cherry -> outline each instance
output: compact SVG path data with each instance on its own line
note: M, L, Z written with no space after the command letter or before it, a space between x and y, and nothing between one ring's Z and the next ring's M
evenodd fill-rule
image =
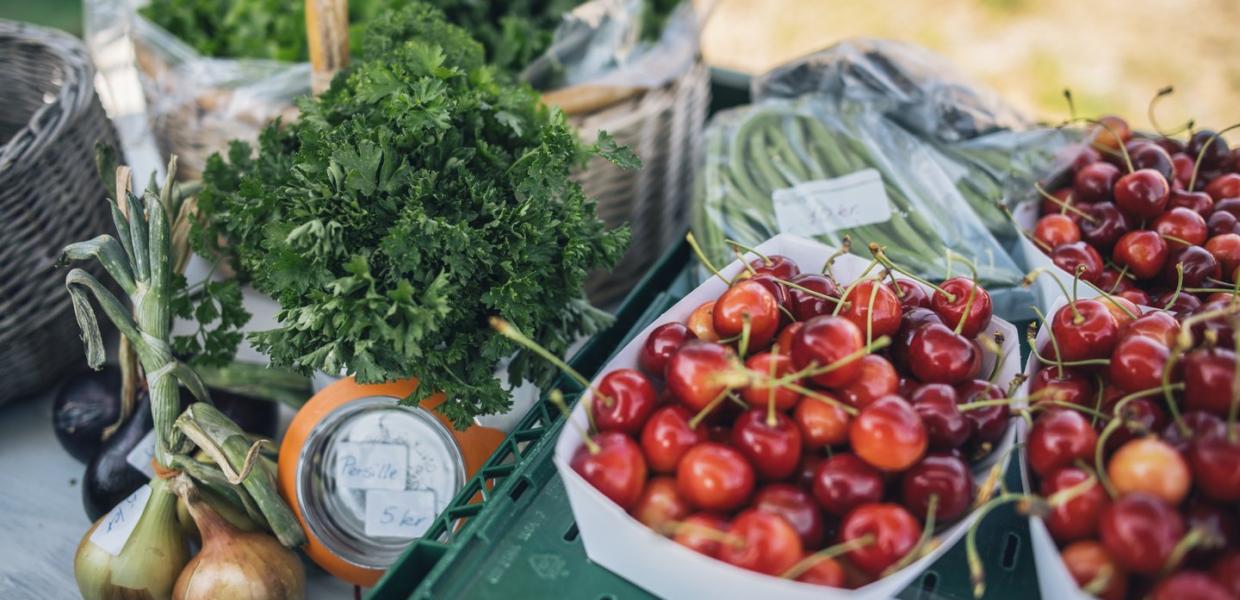
M1160 343L1165 346L1170 347L1175 344L1180 328L1179 322L1169 313L1164 311L1152 311L1141 316L1130 324L1125 330L1124 337L1133 337L1138 336L1147 337Z
M1181 279L1176 270L1177 263L1183 271L1182 279L1183 287L1194 288L1204 287L1208 285L1207 278L1218 279L1221 275L1221 270L1213 255L1200 246L1189 246L1177 251L1173 250L1169 259L1165 264L1161 276L1166 283L1173 286Z
M910 368L907 360L913 336L922 325L931 323L942 324L942 319L933 311L927 308L913 308L905 312L902 318L901 329L897 335L891 351L892 359L901 371L908 371Z
M1130 231L1121 237L1116 244L1113 253L1113 260L1122 267L1128 267L1130 273L1140 279L1147 279L1159 274L1168 257L1168 248L1166 243L1157 232L1146 230Z
M1156 497L1141 493L1134 493L1119 498L1102 511L1099 523L1100 538L1108 554L1126 571L1143 574L1156 574L1167 562L1175 546L1185 534L1185 524L1180 514Z
M832 558L823 558L816 562L795 579L799 582L837 588L843 588L846 584L846 575L844 569L838 561Z
M1231 324L1231 316L1224 314L1210 314L1222 310L1231 309L1233 302L1229 292L1222 298L1215 298L1199 306L1193 313L1203 318L1194 323L1191 332L1194 340L1214 339L1219 347L1229 349L1234 347L1234 330Z
M715 302L712 300L699 305L690 315L686 321L686 325L697 339L708 342L719 342L720 336L714 327L714 322L713 313Z
M1029 433L1027 445L1027 455L1030 466L1035 473L1044 476L1056 469L1071 465L1076 460L1092 460L1097 439L1097 435L1087 419L1077 411L1065 409L1049 409L1037 419Z
M1216 211L1207 216L1207 224L1210 236L1217 236L1227 234L1240 233L1240 222L1235 215L1229 212L1220 211Z
M1052 318L1051 330L1057 341L1061 359L1068 362L1109 357L1119 338L1119 324L1101 300L1075 300L1060 308Z
M1123 600L1127 591L1127 575L1107 553L1103 545L1094 540L1082 540L1073 543L1062 550L1061 557L1065 566L1079 587L1085 587L1107 573L1106 587L1097 596L1102 600Z
M1240 550L1231 550L1222 557L1216 560L1211 570L1211 575L1231 593L1233 597L1240 598Z
M1107 470L1115 489L1121 496L1139 492L1153 496L1172 506L1178 505L1188 493L1192 479L1188 465L1180 453L1165 443L1154 438L1141 438L1126 442L1110 459Z
M1135 168L1141 170L1152 170L1162 176L1167 183L1175 179L1175 168L1172 157L1168 151L1155 143L1144 143L1129 151L1130 157Z
M759 275L769 275L779 279L789 280L801 273L799 267L793 260L786 256L775 254L753 260L749 263L752 269Z
M956 389L946 384L926 384L917 388L910 397L914 409L926 428L929 448L937 450L948 450L961 447L973 433L973 422L957 409L958 400Z
M1150 297L1147 293L1134 287L1130 289L1125 289L1115 294L1118 297L1123 298L1139 306L1148 306L1152 304Z
M795 321L788 324L782 329L777 338L776 347L777 353L787 356L791 355L791 349L793 340L805 323L799 321Z
M1040 214L1044 215L1065 212L1069 218L1075 219L1075 213L1068 212L1062 207L1065 205L1080 209L1083 205L1076 205L1074 202L1072 187L1066 187L1048 193L1054 200L1042 196L1040 207Z
M1106 452L1112 452L1135 438L1162 430L1167 422L1166 414L1159 404L1148 398L1137 398L1131 400L1122 408L1123 424L1111 434L1106 443ZM1111 412L1114 404L1121 396L1116 395L1104 401L1104 412ZM1116 391L1118 388L1109 388Z
M1185 355L1182 361L1185 387L1184 394L1184 405L1187 410L1201 410L1223 418L1227 417L1234 397L1233 390L1237 357L1235 352L1221 347L1197 349Z
M1179 207L1170 209L1157 218L1154 222L1154 230L1164 236L1168 236L1187 241L1191 245L1201 245L1207 240L1208 230L1205 219L1191 209ZM1172 247L1183 247L1182 243L1172 241Z
M1218 417L1202 411L1187 411L1182 416L1183 425L1188 429L1187 434L1175 423L1169 423L1162 431L1160 439L1169 444L1182 454L1187 456L1193 443L1198 440L1222 437L1227 433L1226 424Z
M761 284L775 297L777 306L787 310L789 300L788 289L780 280L769 274L760 274L749 277L749 280ZM780 311L781 324L788 322L788 317L783 310Z
M823 275L807 273L795 277L790 280L798 286L812 291L819 295L811 294L795 287L789 287L789 308L798 321L806 321L816 316L831 314L835 307L835 303L820 297L823 295L838 298L840 294L838 287L835 282Z
M846 306L838 315L851 321L860 331L866 332L869 327L870 338L895 335L901 323L902 307L900 300L892 290L880 281L875 279L866 279L855 284L844 298ZM871 311L871 297L874 297Z
M1190 550L1188 562L1198 564L1207 564L1212 560L1222 555L1227 549L1236 547L1240 540L1240 525L1230 511L1221 507L1201 501L1192 503L1185 514L1187 528L1191 531L1197 529L1205 533L1206 539L1199 545Z
M809 319L794 338L791 350L791 356L797 369L805 369L811 366L825 367L861 350L864 345L864 334L852 321L836 316L819 316ZM816 375L811 379L817 384L828 388L845 386L854 381L861 374L861 364L857 359L845 364L841 364L833 371Z
M1220 235L1216 235L1208 240L1205 244L1205 249L1212 254L1220 266L1222 274L1230 280L1233 280L1237 269L1240 265L1240 235L1233 233L1227 233Z
M750 461L759 477L766 480L779 480L790 476L799 465L802 447L801 431L790 417L780 412L768 413L767 409L759 408L746 411L733 424L731 440L733 447L746 457Z
M678 322L670 322L656 327L647 337L638 354L638 364L646 372L657 377L663 377L668 362L672 354L688 341L695 338L693 334L686 325Z
M728 533L741 539L741 544L721 544L716 555L718 559L741 568L769 575L780 575L795 565L802 559L804 552L800 539L793 527L780 516L759 510L752 509L741 512L733 521Z
M931 496L938 496L938 504L935 515L938 522L951 522L966 514L973 500L974 494L974 487L969 468L963 460L950 454L939 453L928 455L919 462L910 467L901 477L901 502L915 515L921 516L923 521L928 513Z
M1172 160L1175 167L1175 177L1178 184L1186 188L1190 182L1195 168L1195 159L1184 152L1172 153Z
M1010 417L1008 407L1000 405L976 408L963 412L972 425L972 434L969 442L971 446L985 450L987 446L997 443L1006 432ZM975 379L956 385L956 391L961 404L1004 398L1003 390L987 380Z
M1067 215L1056 213L1043 216L1037 221L1034 231L1034 237L1051 249L1061 245L1081 240L1081 230L1075 221Z
M631 512L637 520L653 530L663 532L668 524L682 521L691 513L691 506L678 494L676 480L670 477L655 477L648 481L639 499Z
M824 527L822 514L811 495L794 485L776 483L767 486L758 491L754 499L753 508L783 517L795 530L804 548L816 548L822 545L824 533Z
M885 358L876 354L871 354L861 358L861 373L854 382L842 388L840 392L845 401L854 407L861 408L884 396L897 393L899 388L899 377L893 365Z
M954 328L964 319L964 324L960 334L967 338L974 338L989 326L992 316L992 303L989 293L969 279L961 277L955 277L944 282L939 286L941 291L935 290L931 297L931 307L945 323ZM975 295L971 304L969 300L971 295ZM968 315L964 314L968 304ZM976 294L972 293L976 286Z
M841 530L841 542L851 541L870 535L874 537L875 542L850 551L847 555L850 562L864 573L873 577L878 576L914 549L921 535L921 527L913 516L903 507L897 504L865 504L850 512L844 520Z
M926 430L920 418L906 401L894 394L879 399L862 409L850 426L849 437L852 448L858 457L880 470L892 472L902 471L922 458L928 445Z
M653 413L643 428L640 440L641 447L651 470L662 473L674 472L682 456L692 447L706 440L704 428L693 429L689 424L694 414L681 405L669 405L660 408Z
M1204 191L1215 201L1220 201L1240 197L1240 174L1233 173L1229 173L1220 176L1210 181L1206 186Z
M592 440L578 448L570 461L571 468L602 494L626 510L633 508L641 497L647 474L647 467L639 446L627 435L617 432L603 432L594 436Z
M795 409L793 417L803 434L803 441L807 449L817 449L846 442L851 418L840 406L812 397L806 396L799 401Z
M888 284L896 294L902 304L902 309L906 311L912 308L930 308L929 297L923 288L910 280L902 279L898 279Z
M1111 314L1118 324L1121 335L1132 322L1141 314L1141 310L1139 306L1126 298L1115 296L1108 298L1101 298L1098 300Z
M978 348L967 338L954 332L945 325L932 323L917 329L910 341L906 359L913 375L923 382L955 384L971 378L976 374Z
M667 388L676 399L695 413L703 409L723 393L727 388L726 382L721 380L721 374L734 367L735 355L731 348L713 342L691 341L684 345L672 355L668 362L665 376Z
M680 495L697 508L706 510L729 511L738 507L747 500L754 488L755 477L753 468L738 451L728 446L712 442L704 442L689 449L680 460L677 469L677 484Z
M1105 115L1098 118L1098 122L1091 132L1094 146L1116 151L1120 149L1121 144L1126 144L1131 139L1132 135L1130 127L1124 119L1115 115Z
M772 387L755 382L739 391L741 396L750 406L757 408L766 408L773 398L775 409L782 411L789 410L795 406L800 397L798 393L785 387L775 387L772 395ZM792 374L795 370L790 357L786 355L763 352L751 356L745 363L747 368L757 374L764 376L779 378Z
M1069 368L1063 368L1061 376L1059 368L1052 366L1047 366L1036 372L1030 383L1029 392L1031 396L1036 395L1039 399L1052 400L1086 406L1092 406L1097 391L1091 377L1080 370Z
M1165 208L1170 194L1170 187L1167 180L1157 171L1150 169L1140 169L1125 175L1117 180L1113 193L1116 206L1126 215L1137 220L1153 219L1161 214Z
M1103 510L1110 504L1110 500L1102 486L1095 481L1083 492L1060 504L1051 507L1049 512L1044 518L1046 527L1056 541L1062 543L1093 537L1097 530L1098 520ZM1046 497L1081 484L1092 476L1078 467L1070 466L1055 470L1043 479L1041 487L1042 496Z
M1185 570L1173 574L1160 582L1150 596L1150 600L1234 600L1234 596L1221 584L1206 574L1201 572Z
M1186 208L1193 211L1204 218L1210 215L1213 209L1214 201L1207 193L1201 192L1193 192L1182 190L1173 190L1168 201L1168 210L1179 207Z
M1110 382L1126 392L1135 392L1161 386L1163 370L1169 359L1170 353L1168 346L1153 338L1143 335L1127 335L1115 347L1109 367Z
M714 557L718 554L721 545L720 536L728 531L730 524L721 517L710 513L696 513L683 520L675 530L673 540L677 543L703 555ZM716 535L707 534L706 531L714 531Z
M838 453L820 463L814 477L812 490L815 498L823 509L834 515L843 516L859 506L878 502L883 498L884 482L880 472L853 454Z
M1100 153L1096 150L1086 144L1073 144L1065 148L1065 151L1070 152L1069 156L1073 157L1068 167L1074 171L1077 171L1086 166L1095 162L1102 160Z
M1196 159L1205 147L1205 152L1200 161L1202 169L1216 169L1224 166L1229 157L1229 148L1224 138L1217 136L1215 132L1203 129L1194 132L1186 146L1185 152L1191 157Z
M1133 228L1128 220L1115 204L1111 202L1100 202L1095 204L1083 205L1082 209L1090 218L1081 220L1079 224L1082 240L1100 251L1109 252L1121 236L1129 232Z
M1201 306L1201 302L1196 296L1185 293L1175 294L1173 289L1159 295L1146 305L1164 306L1178 318L1185 318L1193 313Z
M1240 502L1240 441L1233 441L1223 435L1196 439L1191 446L1190 455L1192 468L1198 488L1203 496L1217 502L1232 503Z
M778 330L782 317L776 298L763 284L750 280L742 280L732 285L719 296L715 303L713 311L713 324L717 333L725 339L741 335L744 328L744 322L746 315L750 321L749 348L762 348L773 339Z
M1081 278L1096 285L1104 268L1104 262L1102 257L1094 247L1085 242L1075 242L1058 246L1049 255L1053 263L1065 272L1075 274L1080 270Z
M1074 177L1072 189L1075 202L1088 204L1112 200L1112 191L1121 173L1119 168L1107 162L1099 161L1090 164L1077 171Z
M593 402L591 407L596 427L602 431L617 431L628 434L635 434L639 432L657 404L657 397L654 387L643 373L634 369L620 368L607 373L597 386L598 394L592 397Z

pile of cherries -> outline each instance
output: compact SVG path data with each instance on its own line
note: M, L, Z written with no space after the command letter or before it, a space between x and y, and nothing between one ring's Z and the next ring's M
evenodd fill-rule
M992 380L998 369L982 367L985 354L996 365L1003 361L988 330L992 313L990 295L969 277L953 277L935 286L893 276L898 269L875 247L875 259L858 280L843 285L829 273L805 273L785 256L771 255L752 260L717 299L703 304L683 322L667 322L652 330L641 346L637 367L611 370L598 380L586 405L592 426L570 466L594 487L647 526L700 553L750 571L822 585L855 588L875 580L925 554L937 526L958 520L972 509L977 491L970 465L991 451L1007 430L1011 411L990 402L1006 395Z
M1030 238L1062 269L1073 276L1079 269L1083 280L1140 305L1172 308L1181 312L1199 307L1219 287L1231 292L1240 263L1240 151L1231 151L1223 138L1208 130L1195 131L1185 142L1170 136L1136 136L1122 118L1107 115L1096 122L1089 143L1068 149L1075 153L1067 170L1055 175L1051 191L1041 190L1040 217Z
M1040 493L1046 527L1060 547L1062 560L1076 582L1088 593L1110 600L1129 598L1223 600L1240 598L1240 431L1236 422L1240 403L1235 328L1240 322L1240 302L1208 303L1209 309L1176 313L1166 310L1140 309L1123 295L1071 300L1055 311L1044 328L1043 343L1030 342L1039 352L1029 391L1035 417L1024 452Z

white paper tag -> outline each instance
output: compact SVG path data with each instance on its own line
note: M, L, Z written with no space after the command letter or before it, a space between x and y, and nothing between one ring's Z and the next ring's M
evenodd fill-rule
M336 445L335 472L338 485L356 489L369 489L402 490L406 489L408 458L408 447L403 444L396 444L365 442L341 442Z
M365 535L375 537L392 537L410 539L419 537L428 530L436 514L435 493L429 490L392 491L386 490L371 490L366 492L365 507Z
M874 169L867 169L832 179L801 183L793 187L777 190L771 195L780 232L809 237L830 233L837 230L888 221L891 217L891 208L880 173Z
M111 555L116 557L120 553L139 520L150 496L151 491L149 485L144 485L127 498L123 500L106 515L92 534L90 540Z
M149 478L154 476L154 470L152 464L155 452L155 430L151 429L142 439L138 444L136 444L126 456L126 462L133 467L143 473Z

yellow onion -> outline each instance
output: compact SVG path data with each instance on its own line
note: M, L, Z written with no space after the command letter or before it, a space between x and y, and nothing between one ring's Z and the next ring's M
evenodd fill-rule
M202 500L212 507L221 517L240 530L248 532L262 529L244 510L215 492L206 488L200 488ZM197 527L189 513L186 503L183 499L178 498L176 506L176 514L179 525L186 538L196 541L200 541L200 535Z
M303 566L298 556L282 545L271 535L258 532L245 532L232 525L203 500L196 488L187 485L182 494L189 512L202 536L202 550L186 566L177 580L173 594L174 600L299 600L304 598L305 578Z
M87 532L80 543L75 556L74 571L79 590L84 600L166 600L172 597L173 587L189 558L189 553L176 519L176 497L169 488L168 482L156 478L150 484L150 495L137 524L118 555L113 556L92 541L91 537L106 515L95 523Z

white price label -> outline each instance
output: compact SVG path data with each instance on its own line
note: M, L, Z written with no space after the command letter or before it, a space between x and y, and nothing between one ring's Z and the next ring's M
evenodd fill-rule
M151 429L142 439L138 444L136 444L126 456L126 462L133 467L143 473L148 477L154 477L154 471L152 463L155 453L155 430Z
M336 445L335 474L338 485L356 489L369 489L402 490L406 489L408 459L409 452L407 445L399 444L359 442L342 442Z
M118 556L137 524L150 496L151 490L149 485L144 485L127 498L123 500L104 517L92 534L90 540L113 556Z
M365 507L365 535L373 537L391 537L409 539L420 537L428 530L436 514L435 493L429 490L392 491L386 490L371 490L366 492Z
M778 226L781 232L810 237L826 234L837 230L888 221L891 217L892 211L880 173L873 169L866 169L845 176L802 183L790 188L777 190L771 195Z

